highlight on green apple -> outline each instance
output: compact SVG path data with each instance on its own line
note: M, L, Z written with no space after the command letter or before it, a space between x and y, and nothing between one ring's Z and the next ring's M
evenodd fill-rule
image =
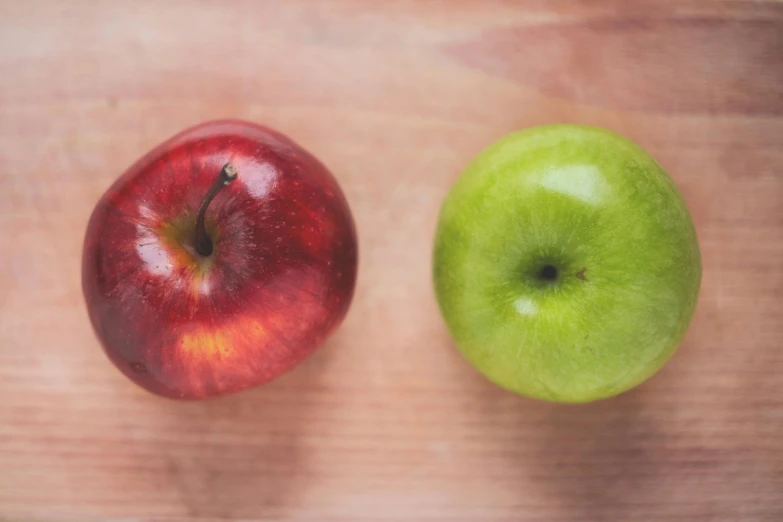
M437 301L451 336L466 359L494 383L522 395L559 402L587 402L617 395L639 384L657 372L677 349L694 314L701 282L701 258L694 225L683 198L672 179L650 155L628 139L602 128L562 124L536 127L511 134L484 150L457 180L442 205L434 243L433 278Z

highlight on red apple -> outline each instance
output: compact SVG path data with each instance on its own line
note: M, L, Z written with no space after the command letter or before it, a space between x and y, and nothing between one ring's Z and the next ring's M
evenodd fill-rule
M243 121L227 120L205 123L186 130L155 148L126 171L100 199L89 220L83 249L82 284L90 320L110 360L129 378L152 393L175 398L192 399L208 398L258 386L291 369L324 343L345 317L354 294L358 252L355 228L349 206L335 178L322 163L287 137L271 129Z
M616 395L641 383L660 369L676 350L694 314L701 281L701 253L690 213L673 180L649 154L629 140L605 129L573 125L550 125L527 129L507 136L480 153L453 186L441 209L434 246L433 273L437 301L450 333L464 356L480 371L498 385L524 395L557 402L587 402Z

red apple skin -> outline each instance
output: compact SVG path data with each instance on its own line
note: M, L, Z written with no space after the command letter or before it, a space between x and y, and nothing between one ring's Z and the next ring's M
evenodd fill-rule
M83 250L82 285L91 322L110 360L130 379L151 392L172 398L201 399L235 392L262 384L293 368L322 344L342 321L352 300L357 272L357 240L353 220L344 195L330 172L315 158L282 134L256 124L229 120L204 123L180 133L150 152L122 175L100 199L89 221ZM234 164L239 176L216 196L206 213L206 228L214 244L214 252L206 258L194 250L195 218L199 204L226 162Z

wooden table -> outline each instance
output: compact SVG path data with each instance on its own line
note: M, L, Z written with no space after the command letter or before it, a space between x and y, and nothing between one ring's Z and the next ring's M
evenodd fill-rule
M314 521L582 521L780 522L783 517L783 6L777 2L683 1L463 1L73 2L6 1L0 4L0 436L0 520L182 520L247 519ZM218 117L237 117L265 123L293 137L323 160L341 181L357 221L362 256L356 298L343 328L319 353L293 372L261 389L199 404L161 400L135 387L109 364L90 329L80 288L80 256L85 223L96 199L130 163L160 141L188 125ZM652 152L672 174L692 209L704 255L704 278L697 316L679 352L658 376L621 397L585 406L554 405L516 397L487 383L457 354L440 320L430 283L430 249L439 203L467 161L486 145L513 129L560 120L601 125L626 134Z

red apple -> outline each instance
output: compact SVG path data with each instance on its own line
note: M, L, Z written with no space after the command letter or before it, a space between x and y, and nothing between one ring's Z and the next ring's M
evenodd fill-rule
M353 296L357 269L357 240L348 204L335 179L319 161L288 138L268 128L240 121L215 121L188 129L155 148L120 177L99 201L89 221L84 245L82 274L83 290L91 322L108 356L125 375L149 391L169 397L196 399L231 393L265 383L295 366L321 345L344 318Z

